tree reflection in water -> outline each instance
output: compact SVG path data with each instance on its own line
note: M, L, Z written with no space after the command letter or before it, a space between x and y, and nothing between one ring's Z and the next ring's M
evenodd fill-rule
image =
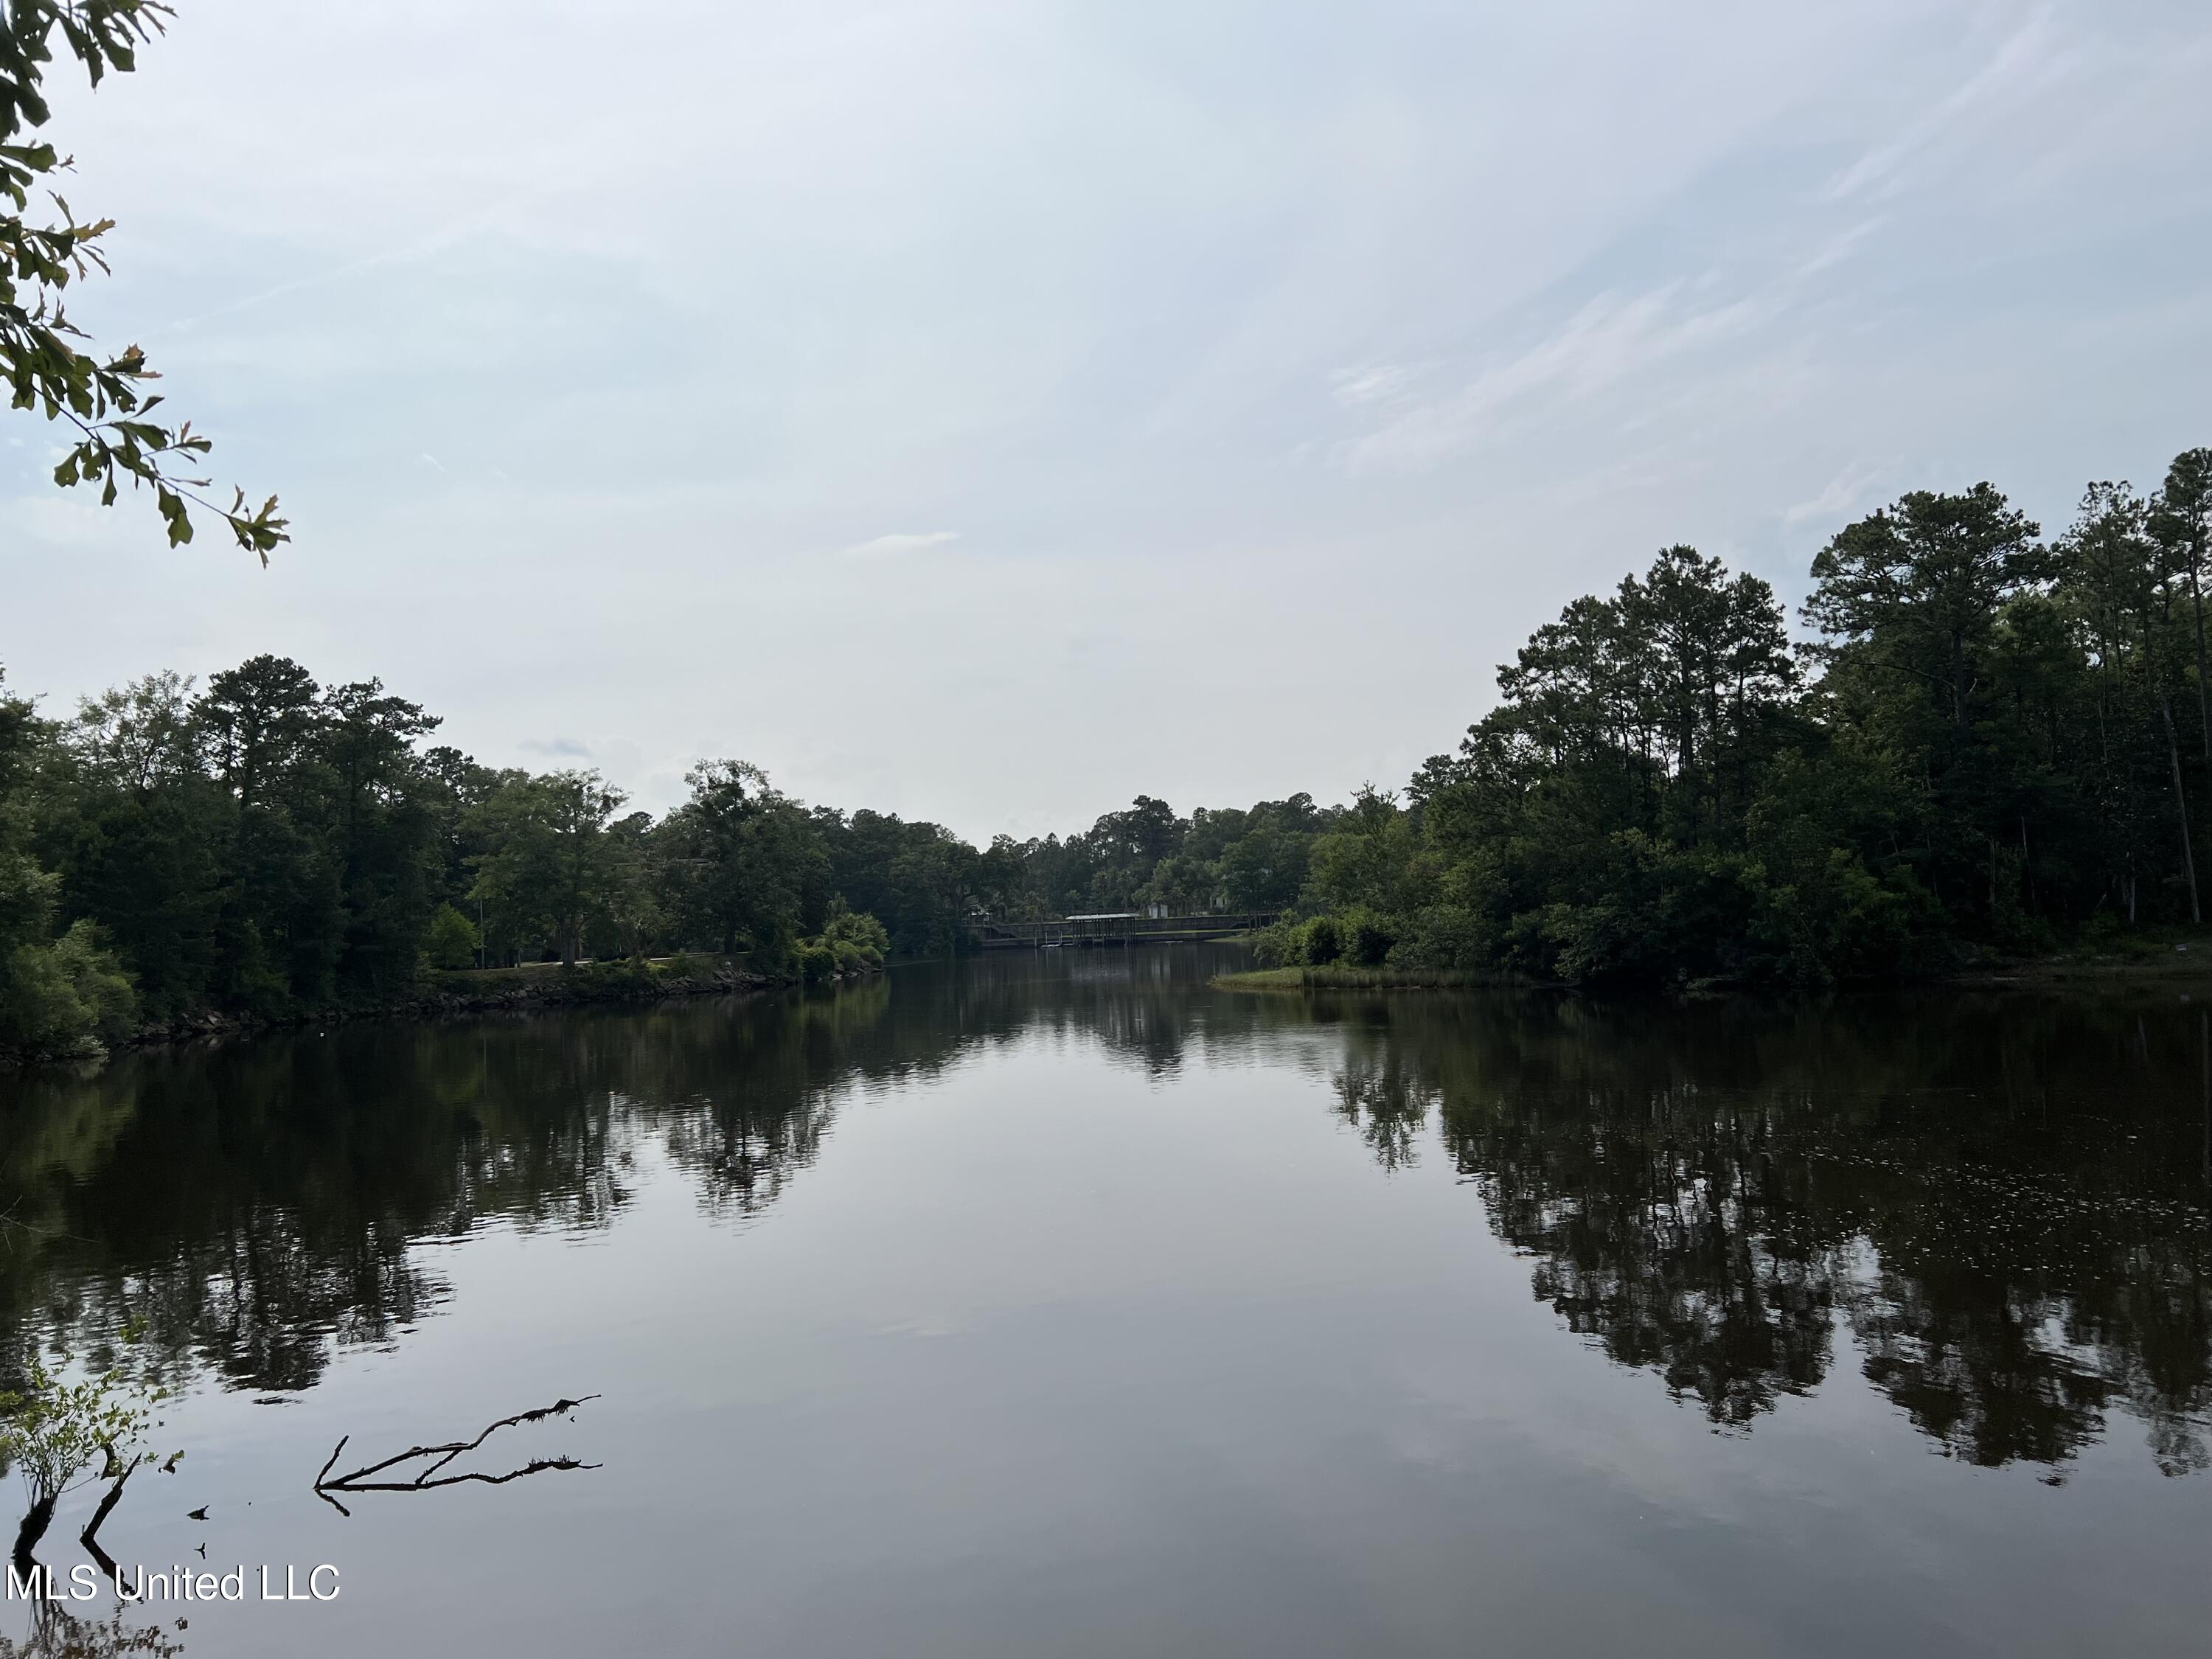
M2121 1410L2143 1422L2154 1458L2169 1474L2205 1468L2212 1400L2212 1160L2211 1036L2201 1014L2170 1004L1959 996L1838 1002L1819 1008L1607 1006L1549 997L1410 998L1382 1005L1317 999L1298 1016L1340 1024L1346 1045L1336 1091L1387 1168L1407 1160L1408 1125L1435 1107L1445 1152L1480 1192L1495 1231L1534 1260L1534 1291L1619 1364L1652 1370L1718 1425L1738 1429L1821 1382L1837 1360L1839 1318L1866 1376L1948 1454L1982 1466L2025 1460L2061 1466Z
M104 1618L79 1618L56 1601L33 1602L29 1631L22 1643L0 1634L0 1659L175 1659L185 1651L181 1638L186 1621L178 1618L171 1626L126 1624L120 1607Z
M834 995L673 1010L438 1026L366 1025L238 1043L187 1056L141 1055L88 1074L38 1074L0 1098L0 1200L11 1223L0 1261L0 1322L12 1349L41 1334L102 1364L127 1317L144 1320L148 1348L174 1370L204 1364L239 1389L284 1391L313 1386L337 1346L389 1343L440 1303L447 1289L412 1247L498 1220L525 1230L601 1228L624 1206L638 1137L656 1136L700 1178L709 1201L749 1212L769 1202L817 1152L835 1085L936 1060L884 1042L888 988L879 983Z
M1200 952L1015 953L817 995L441 1025L349 1026L36 1078L0 1091L0 1343L58 1338L96 1363L129 1313L147 1316L155 1352L255 1391L311 1387L340 1346L391 1343L448 1294L418 1246L489 1224L576 1233L605 1227L624 1209L647 1149L688 1174L710 1213L739 1222L761 1215L821 1156L845 1099L1027 1041L1075 1047L1158 1082L1191 1075L1195 1061L1311 1071L1383 1170L1420 1173L1431 1152L1474 1188L1498 1237L1530 1259L1534 1292L1613 1360L1653 1374L1721 1428L1747 1432L1783 1402L1856 1368L1944 1452L1979 1465L2027 1460L2059 1470L2118 1413L2141 1422L2161 1469L2203 1469L2212 1402L2212 1033L2201 1010L2169 999L1938 995L1793 1006L1603 1004L1533 994L1242 997L1207 992Z

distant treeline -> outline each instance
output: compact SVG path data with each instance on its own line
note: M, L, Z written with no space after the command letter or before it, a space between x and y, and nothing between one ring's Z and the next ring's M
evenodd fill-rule
M431 740L440 720L374 681L323 687L299 664L264 655L199 684L171 672L141 678L54 719L0 688L0 1057L89 1053L139 1027L215 1012L264 1018L386 1002L410 993L427 969L697 951L741 954L752 969L803 978L956 947L972 912L1033 918L1161 901L1184 910L1288 906L1306 886L1310 851L1333 817L1306 797L1183 818L1147 796L1079 835L975 848L938 824L802 805L744 762L714 760L692 769L690 799L662 817L623 811L624 796L593 772L497 770Z
M1498 672L1499 701L1454 753L1428 761L1401 798L1364 792L1334 836L1340 846L1303 895L1309 913L1264 942L1273 958L1518 975L1545 980L1814 983L1941 969L1980 951L2027 952L2148 925L2201 922L2212 783L2212 675L2207 674L2206 588L2212 551L2212 449L2181 454L2148 499L2120 483L2090 485L2073 525L2051 541L1988 483L1959 495L1914 492L1838 532L1813 561L1804 637L1793 641L1769 585L1678 545L1609 595L1575 600Z
M695 767L688 801L657 820L592 772L499 770L430 741L439 720L372 681L324 688L296 663L261 656L205 682L156 673L53 718L0 690L0 1054L82 1053L141 1023L216 1012L270 1017L392 1000L431 968L709 950L794 976L957 948L969 915L1030 918L1139 908L1291 912L1261 943L1270 957L1576 981L1823 983L1942 970L1982 950L2032 953L2084 936L2203 919L2200 863L2212 834L2212 698L2203 592L2212 562L2212 449L2178 456L2156 493L2093 484L2072 526L2052 541L1987 483L1958 495L1917 491L1840 531L1816 556L1797 640L1768 584L1677 545L1608 596L1577 599L1498 672L1498 705L1405 787L1323 808L1308 796L1182 816L1147 795L1078 834L975 848L939 824L801 805L736 760Z

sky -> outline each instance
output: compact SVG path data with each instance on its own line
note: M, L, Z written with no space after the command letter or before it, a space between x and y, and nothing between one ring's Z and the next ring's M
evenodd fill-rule
M1493 703L1495 666L1563 605L1686 541L1802 599L1809 558L1837 528L1907 489L1996 482L2056 533L2091 478L2157 483L2173 453L2212 439L2212 9L2197 0L1864 0L1825 8L1701 0L1018 3L548 0L188 0L135 74L58 96L50 135L76 158L72 205L112 218L113 274L73 297L72 313L103 341L144 346L176 410L216 440L215 479L282 495L296 537L265 569L216 532L170 550L151 508L51 486L58 434L34 416L0 410L0 665L47 710L155 668L205 676L263 651L293 656L326 684L372 678L446 717L441 737L496 765L595 767L652 811L675 804L696 759L745 757L803 799L939 820L974 839L1078 829L1143 791L1182 809L1396 785Z

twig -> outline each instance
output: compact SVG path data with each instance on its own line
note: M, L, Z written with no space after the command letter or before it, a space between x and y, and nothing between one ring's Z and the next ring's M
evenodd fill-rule
M520 1413L493 1423L471 1441L414 1447L377 1462L366 1465L325 1484L341 1487L354 1486L365 1477L414 1458L437 1456L439 1461L424 1469L413 1484L427 1485L428 1476L463 1453L477 1449L498 1429L532 1423L569 1411L599 1395L592 1395L580 1400L562 1399L551 1406ZM334 1450L332 1462L338 1454Z
M550 1459L534 1460L522 1468L496 1476L473 1472L430 1480L422 1479L398 1482L367 1482L346 1485L342 1489L352 1492L377 1491L416 1492L467 1483L501 1485L529 1474L552 1470L590 1470L604 1467L597 1463L587 1463L565 1455Z
M342 1437L315 1479L312 1489L346 1516L351 1513L331 1493L379 1491L417 1492L468 1483L499 1485L531 1474L554 1470L592 1469L600 1467L566 1456L533 1460L520 1468L496 1476L472 1471L447 1476L439 1474L458 1458L481 1447L500 1429L526 1425L568 1413L599 1395L592 1394L574 1400L565 1397L547 1407L527 1411L493 1422L471 1440L414 1447L333 1478L330 1476L350 1437ZM405 1480L375 1481L369 1478L410 1461L431 1459Z

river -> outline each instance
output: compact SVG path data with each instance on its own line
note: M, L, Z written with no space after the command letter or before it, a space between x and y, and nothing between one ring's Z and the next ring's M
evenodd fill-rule
M4 1640L86 1654L1010 1656L2201 1654L2212 1621L2212 1016L2170 988L2093 996L1927 992L1796 1004L1613 1003L1545 994L1244 995L1208 987L1233 951L1184 947L997 954L825 993L420 1025L357 1022L0 1082L0 1333L18 1364L30 1346L159 1370L181 1389L153 1440L181 1463L137 1474L100 1537L125 1570L243 1574L247 1598L6 1607ZM317 1493L316 1480L575 1399L441 1467L510 1480ZM69 1498L38 1554L65 1580L98 1487Z

